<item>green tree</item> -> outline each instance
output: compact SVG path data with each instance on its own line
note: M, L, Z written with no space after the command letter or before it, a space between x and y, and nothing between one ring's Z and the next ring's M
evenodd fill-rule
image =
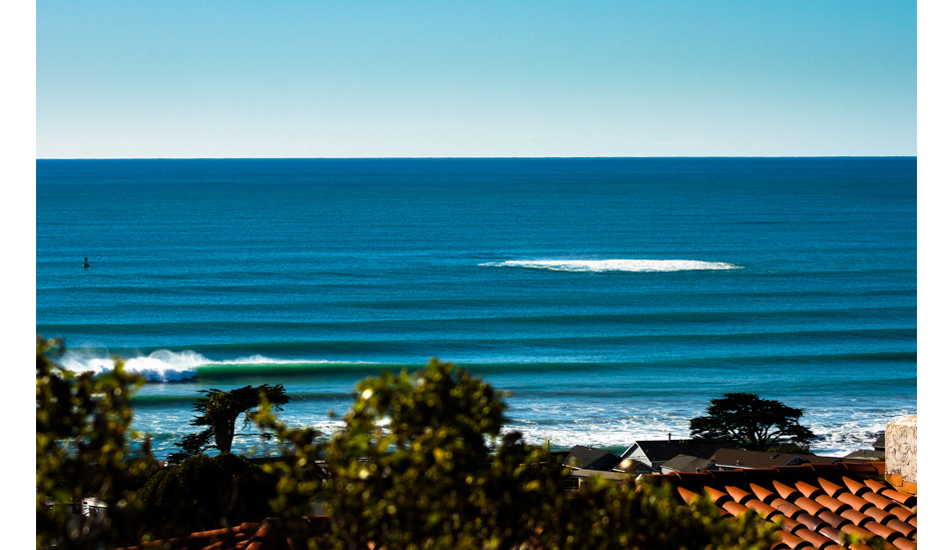
M217 448L222 454L230 453L235 432L236 421L241 414L245 414L245 427L251 424L251 411L256 410L265 399L276 410L282 410L281 406L290 401L282 385L273 386L265 384L257 387L247 386L231 390L227 392L217 389L202 390L197 393L204 395L193 405L193 410L197 413L190 423L194 426L208 426L201 432L185 436L181 442L175 444L184 450L169 456L169 460L177 462L189 456L196 455L211 447ZM214 445L209 445L213 438Z
M144 381L139 377L125 372L122 361L116 359L113 371L95 375L89 372L76 375L52 360L65 351L60 340L46 340L38 335L36 349L36 536L37 547L55 544L59 548L92 548L107 544L113 545L134 539L134 526L122 520L138 504L127 494L157 467L149 452L148 439L136 458L132 458L128 440L134 434L129 430L132 420L130 401L135 391ZM89 496L105 504L107 514L101 520L75 515L71 511Z
M330 441L327 460L331 475L327 491L329 516L339 543L374 541L391 550L416 547L456 547L473 534L485 530L485 538L501 527L492 507L483 508L477 504L493 504L482 494L491 466L489 441L498 437L502 429L504 405L491 387L462 370L454 371L451 365L433 360L424 370L412 375L405 371L397 376L385 370L379 378L368 378L357 384L357 400L344 418L346 427Z
M309 468L316 456L312 430L278 430L283 441L296 434L296 467L284 469L278 492L301 504L322 496L328 506L330 529L309 541L321 548L351 549L364 547L370 542L390 550L474 549L536 547L564 550L611 549L765 549L771 546L776 525L758 520L754 514L720 521L719 510L710 502L701 498L688 506L679 503L666 488L595 480L576 493L563 490L570 472L552 459L548 450L526 445L518 432L502 435L505 405L490 384L434 359L426 368L413 374L384 372L378 377L360 381L354 406L346 415L344 429L332 437L327 453L330 481L301 489L297 468ZM266 411L254 417L264 427L280 426Z
M800 448L816 437L810 429L799 424L799 420L803 415L803 410L787 406L776 400L761 399L757 394L747 393L728 393L719 399L713 399L704 416L690 419L691 436L695 438L721 440L741 448L762 451L785 446Z
M200 454L188 458L175 467L162 469L150 477L145 485L134 494L142 506L137 518L142 531L148 533L148 538L165 538L179 536L185 533L220 528L239 524L246 521L258 521L272 514L267 502L276 495L276 478L264 473L260 467L251 465L246 458L230 454L223 454L213 457Z

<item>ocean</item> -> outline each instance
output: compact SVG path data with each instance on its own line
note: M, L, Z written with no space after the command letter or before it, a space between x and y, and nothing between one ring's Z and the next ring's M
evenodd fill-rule
M689 421L725 392L752 392L806 410L802 422L819 435L812 451L837 456L869 446L890 420L917 413L917 181L915 156L887 158L340 159L38 160L36 167L36 333L65 339L68 351L60 361L72 370L102 370L116 354L149 381L134 398L134 428L151 435L155 457L164 458L186 432L198 390L282 383L292 399L280 416L290 425L312 425L330 435L352 402L355 382L386 369L418 369L434 356L475 372L507 395L507 429L520 430L531 444L547 441L557 450L580 444L621 450L637 439L688 438ZM275 453L274 444L239 436L237 452Z

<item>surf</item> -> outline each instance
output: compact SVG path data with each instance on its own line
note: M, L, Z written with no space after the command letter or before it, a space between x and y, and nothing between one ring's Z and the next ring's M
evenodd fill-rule
M742 267L731 263L675 259L668 260L650 259L620 259L586 260L575 259L571 260L512 260L497 262L486 262L478 265L489 267L510 267L565 272L592 272L596 273L613 272L634 272L638 273L655 272L701 271L714 271L742 269Z

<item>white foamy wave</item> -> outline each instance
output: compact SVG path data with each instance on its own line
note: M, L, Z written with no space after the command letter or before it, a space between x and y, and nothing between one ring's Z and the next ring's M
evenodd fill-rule
M277 365L300 364L302 360L286 359L274 359L259 354L228 360L211 360L199 353L189 350L178 352L166 350L158 350L146 355L140 355L132 357L122 357L126 371L140 375L148 382L168 382L195 379L199 367L206 367L236 365ZM115 366L110 354L73 349L68 351L59 362L64 367L73 372L88 372L99 373L111 371ZM338 364L332 361L307 359L307 364Z
M490 262L479 264L481 266L504 267L512 267L570 272L668 272L698 270L722 270L741 269L741 266L723 262L713 262L693 260L660 260L638 259L608 259L606 260L517 260L498 262Z
M158 350L146 355L124 358L125 371L140 375L148 381L156 381L165 382L192 379L196 376L198 367L215 363L209 360L200 354L192 351L174 352L167 350ZM114 361L109 357L80 352L68 351L60 362L67 369L74 372L88 372L99 373L108 372L114 369Z

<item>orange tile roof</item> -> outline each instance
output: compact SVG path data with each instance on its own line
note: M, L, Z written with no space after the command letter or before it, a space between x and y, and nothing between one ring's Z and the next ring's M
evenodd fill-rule
M709 495L725 517L736 516L753 510L765 521L777 522L783 527L778 532L781 539L771 550L837 550L843 533L855 533L862 542L850 547L855 550L871 550L867 544L881 539L887 549L914 550L917 540L916 497L899 492L881 481L884 477L884 462L814 464L728 471L706 471L695 473L652 474L647 476L657 481L670 483L675 493L686 503L703 493ZM124 550L295 550L307 547L306 540L292 541L278 520L269 519L258 523L244 523L233 528L201 532L178 538L144 543ZM306 519L308 528L307 537L317 537L328 528L328 516L313 516Z
M143 542L138 545L118 550L292 550L308 548L305 541L294 541L288 537L279 520L268 519L260 522L246 522L239 526L195 533L181 537L156 541ZM326 531L328 520L327 516L312 516L305 518L307 530L305 536L314 537Z
M916 496L905 494L884 483L884 462L842 463L832 464L810 464L769 468L689 473L654 474L649 477L656 481L669 483L685 503L703 493L707 494L721 510L723 516L737 516L753 509L764 520L779 523L781 541L773 546L773 550L816 550L839 549L842 533L855 533L863 543L850 548L867 549L867 543L883 539L885 548L912 550L917 546Z

